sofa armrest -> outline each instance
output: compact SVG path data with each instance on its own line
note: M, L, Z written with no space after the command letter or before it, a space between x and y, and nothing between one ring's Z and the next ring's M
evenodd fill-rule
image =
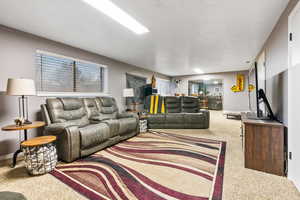
M106 120L109 120L111 118L107 118L99 116L95 116L89 119L91 125L92 124L97 124Z
M135 113L124 112L122 113L118 113L117 117L118 119L125 118L138 118L138 115Z
M43 121L47 122L46 123L46 125L50 125L51 124L51 120L46 106L47 105L43 104L41 106L41 110Z
M207 110L201 109L200 108L199 113L202 113L205 117L205 127L209 128L210 122L210 112Z
M51 124L47 126L46 126L44 130L46 135L58 135L62 133L62 132L66 130L64 129L70 126L68 123L53 123L55 124Z
M57 142L56 140L58 158L66 162L71 162L79 158L80 156L80 135L78 126L66 126L69 124L65 123L59 123L55 124L52 124L46 127L45 130L45 134L48 135L56 135L57 137Z
M122 112L123 113L118 113L117 117L118 119L131 118L135 118L137 126L136 124L136 130L137 134L141 132L140 131L139 120L140 120L138 115L136 113Z

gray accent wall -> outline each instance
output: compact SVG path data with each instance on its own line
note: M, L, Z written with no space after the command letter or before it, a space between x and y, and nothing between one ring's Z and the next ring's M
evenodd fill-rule
M6 89L6 83L8 78L28 78L35 79L35 56L36 50L41 50L97 63L107 65L108 69L108 94L115 97L121 109L123 109L125 105L124 99L122 96L122 91L126 86L126 73L142 76L150 79L153 73L153 72L134 66L106 57L92 53L76 48L29 34L2 26L0 24L0 107L0 127L8 124L12 124L14 119L18 116L17 97L11 96L6 96L4 92ZM15 151L18 147L20 138L18 132L8 132L0 131L0 158ZM31 120L41 120L40 111L40 105L45 102L45 97L29 97L30 117ZM29 132L29 137L32 137L42 133L40 131L34 130ZM170 77L161 74L155 73L157 77L170 80Z
M247 87L248 89L248 80L247 82L248 71L243 71L239 72L231 72L217 73L211 74L195 75L176 77L173 78L176 79L181 80L181 82L178 87L178 88L175 89L177 93L183 93L188 96L188 82L189 80L193 80L214 79L221 79L223 82L223 110L226 111L248 111L249 109L248 92ZM236 77L237 73L241 73L245 75L245 90L242 92L237 92L235 93L231 91L231 87L236 84Z

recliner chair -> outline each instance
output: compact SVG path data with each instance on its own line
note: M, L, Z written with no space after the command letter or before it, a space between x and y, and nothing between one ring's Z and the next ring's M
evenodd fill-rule
M139 132L139 123L137 115L126 113L119 113L114 97L99 97L97 98L65 98L47 99L45 105L41 105L43 117L46 124L44 135L57 135L57 150L59 159L67 162L71 162L81 157L89 155L107 147L134 136Z

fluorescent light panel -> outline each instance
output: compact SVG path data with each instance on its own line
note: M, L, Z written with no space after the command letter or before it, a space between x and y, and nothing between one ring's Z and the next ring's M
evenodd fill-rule
M144 26L137 21L121 9L109 0L81 0L93 7L102 12L130 30L137 34L143 34L149 32L149 30Z

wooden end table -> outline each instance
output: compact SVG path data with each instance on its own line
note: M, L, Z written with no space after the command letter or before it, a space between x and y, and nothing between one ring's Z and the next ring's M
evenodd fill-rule
M21 126L14 125L10 125L3 127L2 126L2 131L14 131L23 130L24 136L24 141L26 141L28 139L27 134L29 129L32 129L41 127L45 126L45 122L41 121L35 121L31 123L33 124L25 124ZM21 151L22 153L21 147L20 145L20 148L14 153L13 158L12 168L14 168L16 164L17 156Z

